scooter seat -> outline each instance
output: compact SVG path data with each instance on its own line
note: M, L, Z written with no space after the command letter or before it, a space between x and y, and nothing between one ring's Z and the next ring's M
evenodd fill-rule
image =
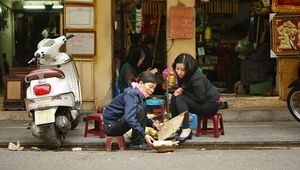
M54 68L46 68L44 69L39 69L31 71L27 76L26 74L25 81L28 82L34 80L46 78L56 77L58 78L62 78L62 80L65 76L64 74L61 70Z

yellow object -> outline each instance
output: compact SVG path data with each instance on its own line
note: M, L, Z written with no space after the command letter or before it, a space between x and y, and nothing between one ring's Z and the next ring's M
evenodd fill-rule
M202 42L202 34L199 34L199 42Z
M169 83L169 86L174 86L174 72L170 72L168 83Z
M158 133L154 128L150 127L146 127L145 130L145 134L149 135L153 137L157 137L157 133ZM130 138L132 137L132 129L130 129L127 133L126 131L126 135Z
M157 140L159 141L154 141L153 144L154 149L158 152L161 153L169 152L173 152L178 145L179 141L174 142L172 141L163 141Z
M261 8L260 13L261 15L265 15L270 13L271 12L270 8L264 7L265 8Z
M205 32L205 37L204 37L206 41L210 41L212 36L212 31L210 27L206 27Z
M154 119L152 118L158 117L154 114L147 114L147 117L150 119Z

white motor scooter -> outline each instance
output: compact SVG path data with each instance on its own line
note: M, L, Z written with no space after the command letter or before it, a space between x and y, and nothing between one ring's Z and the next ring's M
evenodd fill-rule
M45 39L39 42L37 51L35 52L34 57L28 63L36 61L39 68L31 72L25 77L25 81L30 84L26 92L25 106L29 116L33 118L33 122L30 126L33 136L43 139L48 148L53 149L59 148L69 129L74 129L78 124L80 119L79 116L79 110L81 109L82 101L79 77L76 66L72 59L65 53L59 52L59 48L70 38L74 36L74 33L66 37L64 35L54 39Z

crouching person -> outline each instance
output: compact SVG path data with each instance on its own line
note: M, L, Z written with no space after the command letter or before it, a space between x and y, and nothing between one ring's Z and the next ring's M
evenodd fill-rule
M145 135L145 127L147 126L152 127L158 130L158 125L154 124L152 120L147 118L146 111L146 106L145 99L149 97L154 91L156 87L157 83L155 75L148 71L145 71L140 74L137 82L133 82L130 87L126 88L121 94L117 96L105 107L103 115L103 128L106 135L111 136L120 136L125 134L128 130L132 129L132 135L131 142L129 147L132 149L140 149L142 150L147 149L151 149L153 144L152 144L155 140L149 135Z

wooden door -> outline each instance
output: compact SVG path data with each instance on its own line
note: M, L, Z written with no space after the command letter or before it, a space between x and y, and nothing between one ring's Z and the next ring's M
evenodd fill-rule
M297 79L297 72L300 62L300 58L291 58L283 57L278 59L277 68L278 79L279 87L279 96L281 100L286 100L289 91L288 86L293 80Z

